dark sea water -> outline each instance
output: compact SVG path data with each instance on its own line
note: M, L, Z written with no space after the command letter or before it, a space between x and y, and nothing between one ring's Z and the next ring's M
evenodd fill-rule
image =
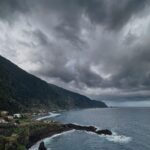
M76 123L82 125L93 125L101 129L109 129L114 132L112 136L100 136L92 133L81 131L75 131L75 130L67 132L48 138L44 139L46 146L49 150L150 150L150 108L104 108L100 109L87 109L72 111L64 112L60 115L52 119L57 120L66 123ZM31 149L36 149L37 144Z

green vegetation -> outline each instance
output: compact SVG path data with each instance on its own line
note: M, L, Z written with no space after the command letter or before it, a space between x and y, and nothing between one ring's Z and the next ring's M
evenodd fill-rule
M24 150L27 148L28 148L36 142L47 136L49 136L53 133L56 133L64 129L62 125L62 124L56 122L46 123L47 122L34 121L24 120L24 121L20 119L20 121L21 123L17 125L10 123L4 124L0 124L0 150Z
M23 139L17 134L12 134L12 135L8 137L4 136L1 136L0 139L0 150L26 150L25 143L21 142L23 143L20 143L19 139ZM9 130L8 128L7 130Z

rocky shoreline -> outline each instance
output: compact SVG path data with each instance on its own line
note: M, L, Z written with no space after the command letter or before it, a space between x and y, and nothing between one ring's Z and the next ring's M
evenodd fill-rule
M83 126L75 124L70 123L68 124L60 124L58 130L54 130L50 132L44 132L38 136L33 135L29 137L29 142L27 146L27 148L29 148L35 144L37 142L43 139L59 133L66 132L64 131L76 130L85 131L92 132L99 135L112 135L112 132L110 130L106 129L102 130L98 130L96 127L92 126Z
M73 130L80 130L85 131L92 132L99 135L103 134L104 135L111 135L112 133L110 130L106 129L102 130L98 130L96 127L92 126L86 126L69 123L67 124L59 123L61 122L42 120L36 120L32 118L28 117L26 118L20 118L16 120L16 123L11 122L13 121L6 123L1 123L0 126L0 149L3 150L25 150L30 148L39 141L40 141L45 138L53 136L53 135L68 131Z

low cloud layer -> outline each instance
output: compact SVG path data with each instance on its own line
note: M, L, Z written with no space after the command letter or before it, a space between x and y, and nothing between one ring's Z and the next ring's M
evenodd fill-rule
M9 59L24 69L49 82L65 88L85 94L90 97L98 99L114 97L130 97L134 98L139 97L148 100L150 96L150 37L149 33L150 29L150 2L146 0L119 0L40 0L1 0L0 3L0 54Z

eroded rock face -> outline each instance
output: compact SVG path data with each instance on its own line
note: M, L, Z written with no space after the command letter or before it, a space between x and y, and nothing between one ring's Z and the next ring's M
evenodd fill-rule
M39 149L37 150L47 150L47 148L45 146L44 142L42 141L39 146Z

